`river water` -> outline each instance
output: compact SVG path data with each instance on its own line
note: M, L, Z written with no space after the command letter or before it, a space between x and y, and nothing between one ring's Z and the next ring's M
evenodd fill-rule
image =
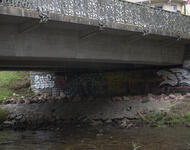
M123 129L117 129L112 127L94 128L78 128L70 127L65 129L61 131L11 131L13 130L0 131L0 150L190 150L190 128L181 127L173 128L145 128Z

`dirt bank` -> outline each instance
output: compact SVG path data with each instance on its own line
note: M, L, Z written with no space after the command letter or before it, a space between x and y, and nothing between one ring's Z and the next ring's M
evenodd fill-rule
M54 98L41 97L39 101L36 96L32 99L25 99L22 104L20 99L14 100L14 104L10 104L13 100L8 100L2 105L0 106L0 110L8 112L6 117L1 124L2 128L29 128L33 127L35 128L44 127L52 125L59 126L64 124L68 124L72 123L77 124L87 124L94 125L111 124L118 125L122 127L131 127L136 126L140 124L147 124L156 126L176 124L177 123L185 123L187 126L190 119L190 94L188 93L185 95L177 94L163 95L156 95L149 94L146 96L132 96L116 97L104 99L86 99L86 100L78 98L68 99Z

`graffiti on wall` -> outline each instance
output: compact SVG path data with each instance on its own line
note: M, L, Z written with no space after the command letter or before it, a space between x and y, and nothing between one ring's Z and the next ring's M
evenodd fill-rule
M78 95L83 96L87 96L92 95L90 96L98 95L102 94L104 91L102 79L100 74L90 74L72 75L66 75L66 74L63 76L56 76L56 87L60 92L61 96L74 96Z
M189 86L190 88L190 74L189 70L185 69L177 68L174 68L166 70L161 70L156 73L163 78L163 80L160 84L160 86Z
M160 79L157 75L156 72L158 71L146 70L145 71L139 70L141 71L119 72L97 73L74 74L70 73L71 74L66 74L56 75L56 88L59 92L61 96L65 96L72 97L77 95L82 96L111 96L133 94L145 94L146 92L150 92L154 90L159 87Z
M40 90L52 88L55 86L55 83L53 74L47 73L49 74L38 74L34 75L33 83L33 87L38 90Z

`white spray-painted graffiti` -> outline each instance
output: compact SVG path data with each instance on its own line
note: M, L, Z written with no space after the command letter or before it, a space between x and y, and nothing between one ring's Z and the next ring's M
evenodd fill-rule
M173 69L165 70L161 70L157 72L157 73L160 77L161 75L164 80L165 81L161 82L160 86L189 86L190 88L190 71L186 69L176 68L171 68Z
M55 81L53 80L53 76L50 74L43 74L39 75L35 75L34 78L34 88L39 90L42 89L53 88L55 85Z

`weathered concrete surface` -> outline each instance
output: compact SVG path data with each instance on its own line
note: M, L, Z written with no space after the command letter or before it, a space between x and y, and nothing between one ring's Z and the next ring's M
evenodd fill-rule
M88 31L83 28L75 29L64 28L60 27L60 28L49 27L49 25L43 25L34 30L30 32L18 33L18 26L12 24L10 25L6 24L4 25L0 25L0 67L6 67L10 66L15 67L21 66L22 67L42 67L42 66L58 68L60 67L65 68L94 68L101 69L101 64L104 68L113 67L121 67L126 68L125 64L145 64L168 65L177 65L183 63L183 57L185 48L184 43L179 43L175 41L167 41L166 39L160 40L155 40L148 38L143 38L142 35L117 34L113 34L109 32L104 32L98 33L88 38L84 39L81 38L81 32ZM167 46L170 42L174 43L168 46Z
M165 11L151 8L146 6L115 0L105 0L101 1L95 0L86 0L88 1L79 0L75 1L71 0L66 0L62 1L56 0L37 3L37 0L28 0L13 4L6 1L0 7L0 68L26 68L33 69L45 68L80 69L88 69L127 68L127 64L160 65L182 65L184 58L184 51L190 49L186 47L190 42L187 40L190 39L190 20L188 16L184 16L178 13L172 13ZM39 23L40 18L43 21L44 17L48 19L48 23Z
M137 32L141 32L151 34L158 34L162 35L175 37L180 38L185 38L189 39L190 27L190 20L188 16L181 15L180 13L174 13L158 9L153 8L143 5L136 4L119 0L85 0L49 0L45 1L41 0L40 1L34 0L28 0L26 1L16 1L18 2L3 1L2 4L3 6L0 7L0 14L31 18L47 17L51 20L65 22L90 25L99 27L101 25L107 28L132 31ZM43 11L43 12L38 13L36 9ZM8 6L14 6L12 7L6 7Z

